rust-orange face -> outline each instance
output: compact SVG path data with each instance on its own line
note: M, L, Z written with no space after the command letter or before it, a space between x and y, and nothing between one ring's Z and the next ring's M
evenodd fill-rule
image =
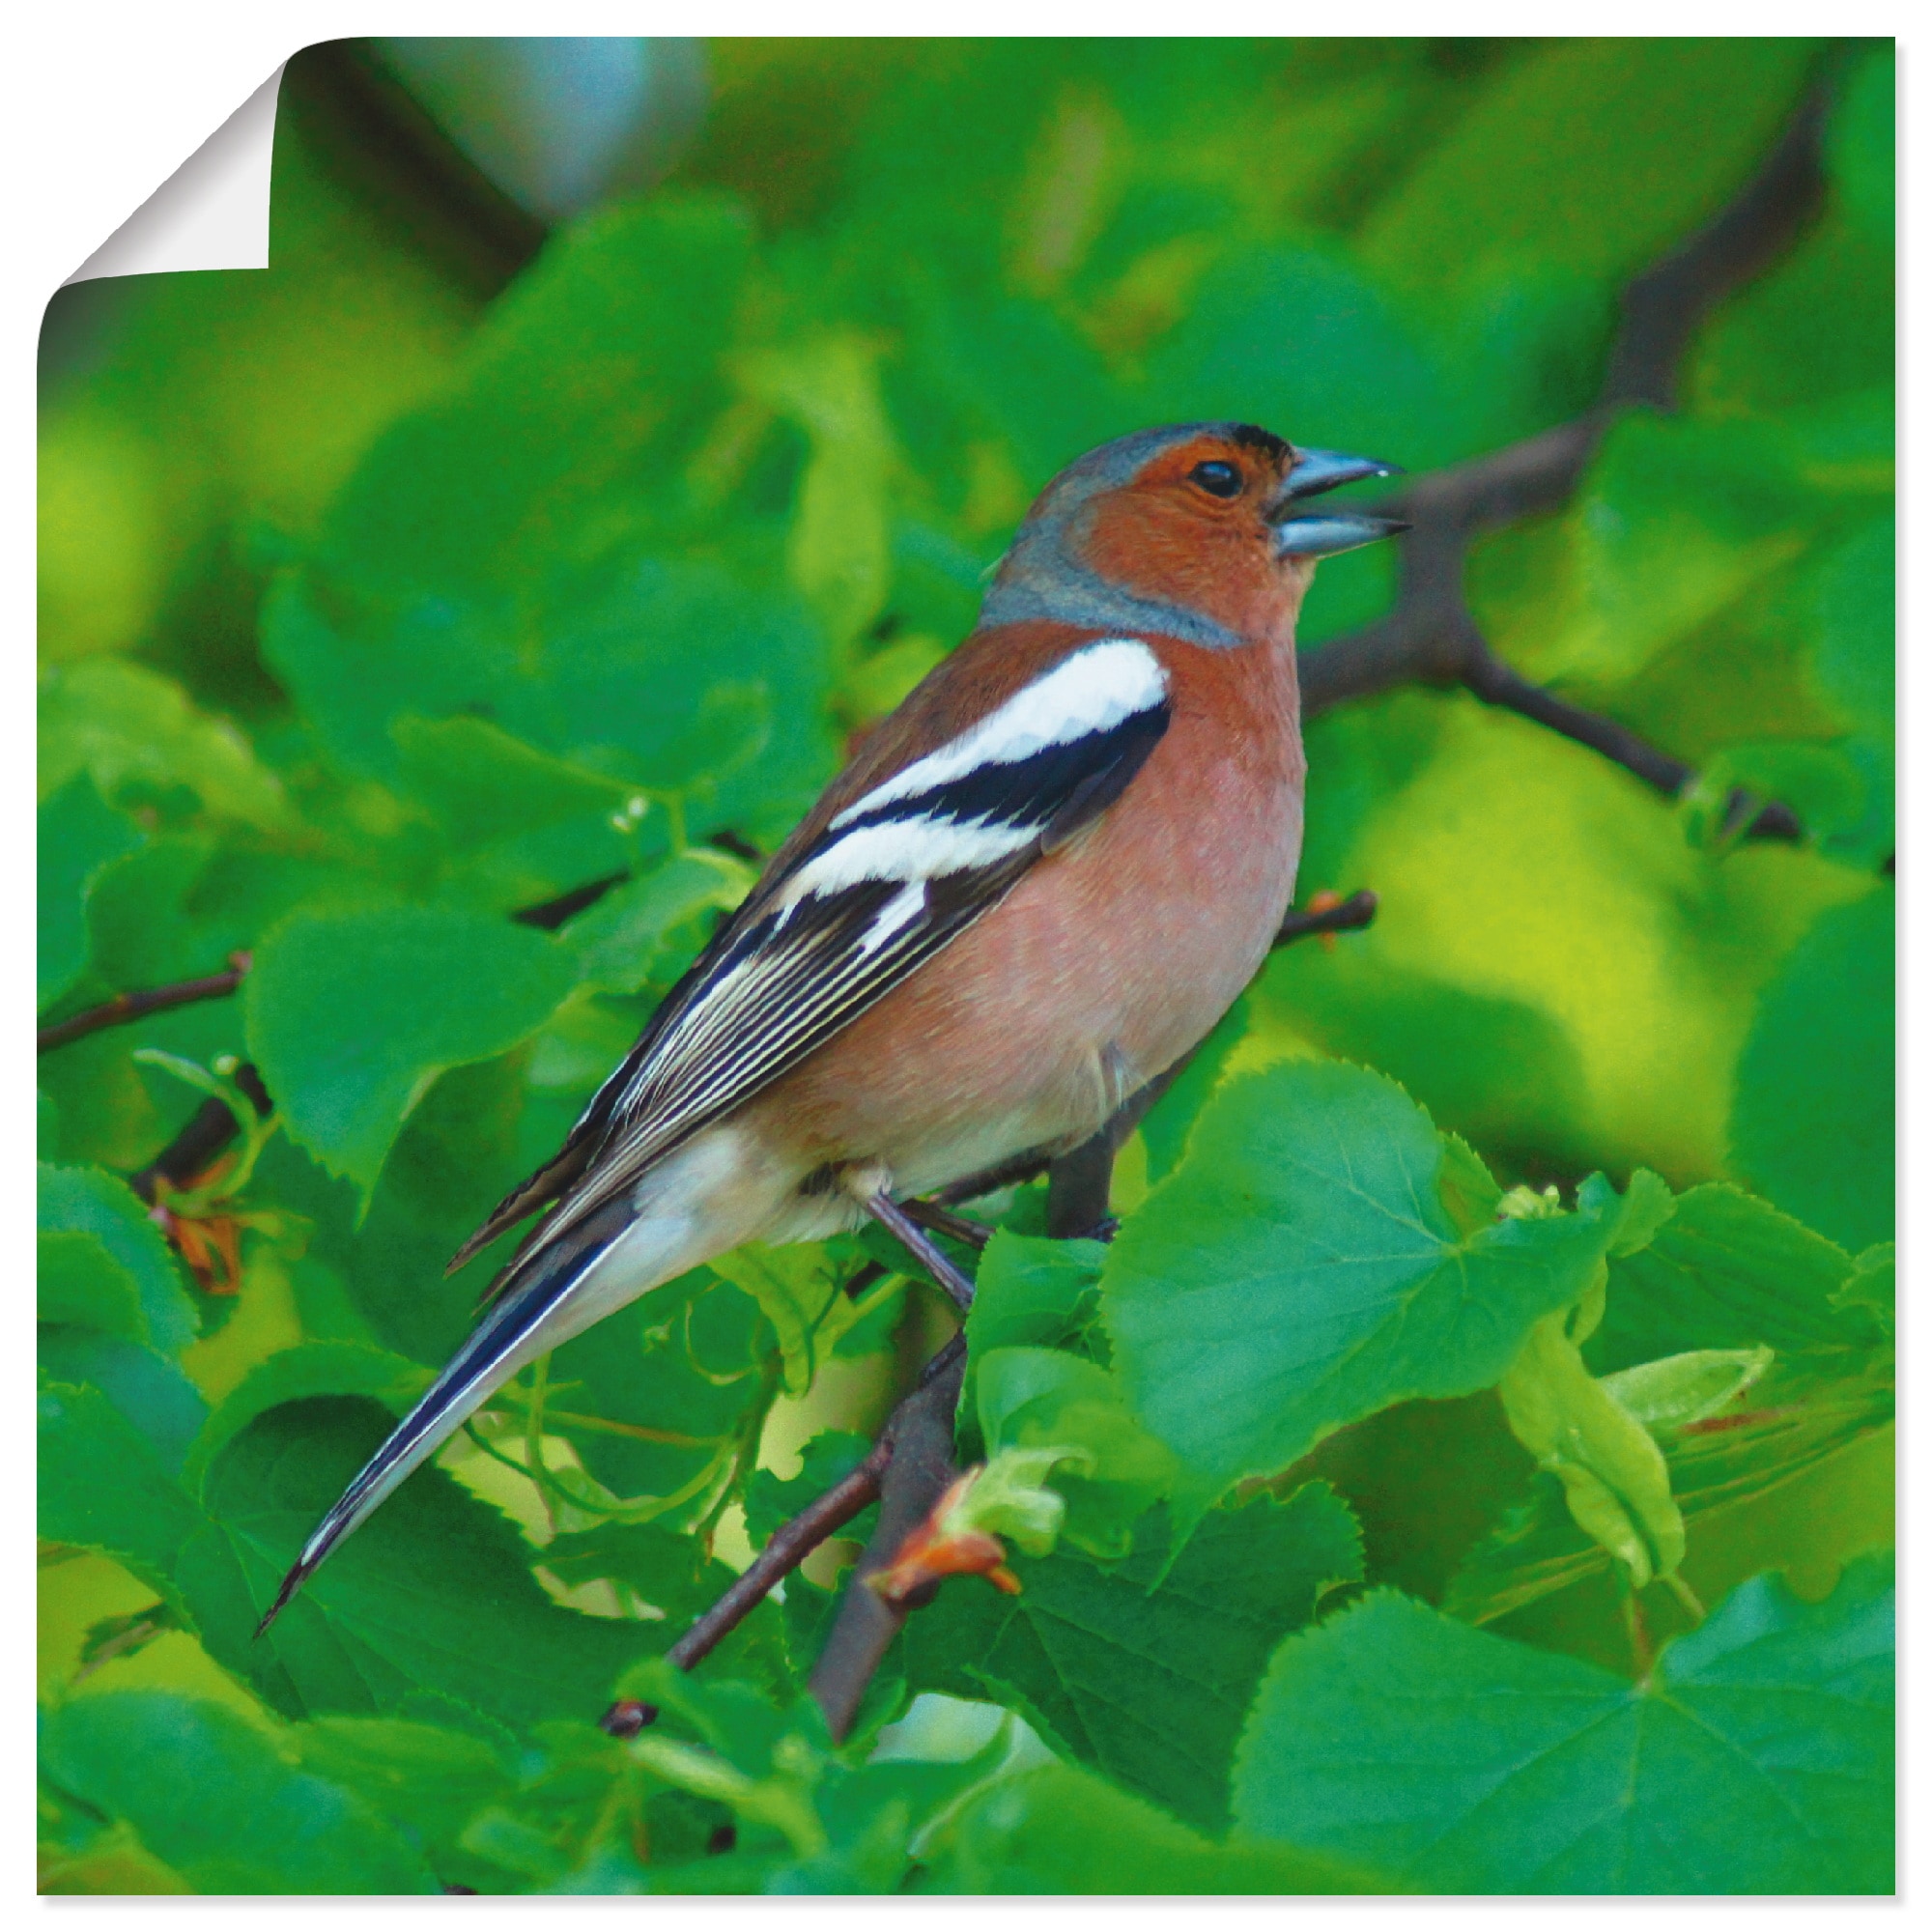
M1353 513L1303 516L1296 513L1306 498L1350 481L1393 473L1391 466L1325 451L1301 450L1266 431L1244 425L1216 425L1178 436L1155 450L1125 480L1090 499L1075 539L1083 563L1135 595L1184 607L1247 639L1281 637L1293 622L1318 558L1389 535L1404 526Z

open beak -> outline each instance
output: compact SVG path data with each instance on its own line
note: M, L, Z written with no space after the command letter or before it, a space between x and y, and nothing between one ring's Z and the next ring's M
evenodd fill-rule
M1297 517L1292 513L1299 502L1349 483L1402 474L1399 467L1371 459L1325 450L1296 449L1296 459L1271 521L1276 523L1278 556L1322 556L1342 553L1404 531L1411 526L1405 522L1345 511Z

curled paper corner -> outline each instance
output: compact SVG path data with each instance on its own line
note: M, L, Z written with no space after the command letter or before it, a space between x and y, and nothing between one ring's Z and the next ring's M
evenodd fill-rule
M67 280L68 284L104 277L211 270L265 270L269 267L271 161L277 99L284 68L280 66Z

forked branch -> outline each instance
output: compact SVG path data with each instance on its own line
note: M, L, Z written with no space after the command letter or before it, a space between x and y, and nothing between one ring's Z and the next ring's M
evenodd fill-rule
M1758 274L1788 246L1822 202L1825 185L1820 151L1830 85L1815 84L1757 174L1720 213L1627 286L1622 320L1598 401L1585 414L1479 458L1414 479L1382 508L1413 526L1401 541L1398 597L1388 615L1301 656L1303 706L1308 716L1409 683L1463 687L1487 703L1513 710L1610 758L1668 797L1678 797L1692 775L1691 767L1610 720L1584 710L1525 680L1492 652L1467 606L1463 579L1468 546L1482 532L1562 507L1571 499L1606 429L1629 407L1673 408L1683 355L1697 328L1719 301ZM1733 815L1750 814L1746 836L1796 841L1804 830L1788 807L1732 796Z

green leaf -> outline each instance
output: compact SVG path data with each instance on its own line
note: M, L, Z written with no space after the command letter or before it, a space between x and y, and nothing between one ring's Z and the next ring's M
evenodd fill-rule
M386 781L401 778L394 721L481 716L541 752L636 787L682 794L696 831L726 826L776 841L832 767L825 713L831 668L823 636L781 579L781 531L704 475L706 438L722 428L726 473L753 456L764 423L723 416L733 399L723 362L733 347L752 242L743 213L724 201L658 197L610 209L565 233L478 330L456 381L433 405L392 426L333 507L314 554L269 600L263 648L336 760Z
M402 1356L348 1342L314 1342L278 1351L252 1370L208 1417L187 1457L182 1479L192 1492L200 1492L212 1463L227 1444L259 1416L285 1404L319 1396L369 1396L400 1416L429 1385L433 1372Z
M1871 518L1825 554L1809 580L1809 615L1815 628L1814 675L1824 696L1849 727L1890 741L1895 706L1896 589L1894 518L1889 512Z
M508 582L554 555L563 520L635 494L650 453L689 440L724 398L717 362L728 343L753 240L745 215L723 199L664 199L614 206L570 229L495 310L471 343L455 384L431 406L392 425L332 508L323 554L388 585Z
M619 1694L649 1702L673 1718L672 1725L655 1724L631 1743L630 1753L664 1782L728 1805L744 1821L781 1833L797 1856L809 1860L828 1849L829 1835L814 1799L832 1746L821 1710L809 1695L781 1710L748 1683L718 1677L695 1678L664 1661L653 1660L625 1673ZM680 1729L696 1734L698 1747L673 1734Z
M1760 1348L1749 1350L1697 1350L1640 1364L1603 1378L1604 1388L1620 1407L1654 1435L1674 1431L1688 1424L1709 1420L1739 1398L1760 1378L1775 1357L1771 1349Z
M777 1707L746 1684L709 1674L694 1677L656 1662L627 1675L623 1691L659 1706L663 1717L629 1747L629 1752L655 1779L727 1807L737 1816L741 1846L733 1868L677 1866L639 1875L617 1889L710 1889L817 1893L888 1892L903 1890L913 1858L931 1828L1000 1768L1010 1748L1004 1727L979 1748L923 1759L916 1752L881 1750L862 1764L834 1753L817 1705L808 1696Z
M976 1579L956 1578L906 1627L906 1661L911 1686L994 1700L1019 1710L1056 1747L1151 1797L1193 1823L1215 1829L1227 1822L1227 1778L1236 1735L1267 1658L1282 1635L1310 1621L1327 1589L1362 1576L1361 1542L1352 1518L1324 1484L1302 1486L1285 1505L1264 1495L1239 1508L1209 1510L1170 1564L1158 1523L1144 1525L1130 1559L1109 1567L1064 1548L1046 1558L1013 1557L1022 1592L1006 1598Z
M1610 1260L1605 1322L1582 1350L1605 1396L1634 1406L1662 1447L1689 1542L1684 1576L1706 1598L1773 1563L1825 1564L1889 1535L1889 1479L1879 1442L1892 1412L1889 1333L1876 1312L1846 1292L1857 1277L1845 1253L1762 1202L1717 1184L1690 1190L1646 1249ZM1458 1614L1479 1622L1504 1616L1602 1577L1602 1558L1575 1529L1549 1486L1539 1482L1466 1559L1443 1602ZM1586 1637L1589 1653L1622 1662L1630 1647L1608 1593L1600 1587L1567 1605L1541 1610L1520 1634L1569 1647ZM1645 1613L1667 1631L1678 1613L1651 1598Z
M1231 248L1203 279L1195 305L1150 356L1149 402L1169 420L1187 420L1205 412L1257 422L1308 425L1293 432L1336 447L1376 451L1399 448L1406 465L1425 466L1465 454L1480 434L1450 398L1439 363L1386 290L1363 273L1358 260L1329 247L1274 245Z
M1826 157L1836 190L1853 216L1873 238L1890 245L1895 235L1895 102L1897 83L1894 53L1889 45L1872 46L1846 84L1833 113L1826 139Z
M148 1325L135 1277L113 1258L98 1236L76 1232L53 1233L39 1231L37 1254L38 1318L41 1322L71 1323L142 1344L148 1340Z
M845 1478L871 1451L873 1444L867 1436L845 1430L826 1430L815 1435L802 1447L800 1473L783 1481L762 1466L752 1475L744 1499L747 1532L755 1548L762 1548L777 1529ZM840 1534L863 1542L875 1519L875 1507L869 1505Z
M198 1511L169 1472L157 1448L97 1389L45 1382L38 1396L39 1487L39 1532L44 1539L107 1552L178 1605L183 1601L174 1581L181 1549L198 1527Z
M1386 1882L1321 1858L1270 1844L1218 1844L1169 1814L1074 1766L1041 1766L991 1783L950 1819L928 1856L923 1889L944 1894L1117 1894L1330 1893L1393 1889Z
M1497 1391L1514 1435L1544 1468L1561 1480L1572 1516L1582 1528L1625 1566L1635 1587L1674 1574L1685 1553L1685 1530L1662 1454L1645 1427L1619 1403L1609 1384L1591 1378L1580 1358L1577 1311L1560 1311L1535 1323L1522 1350L1499 1382ZM1580 1322L1594 1325L1588 1295Z
M752 391L802 429L811 449L801 480L788 542L788 576L838 644L850 644L880 615L890 585L890 511L897 456L879 392L877 346L855 332L841 332L748 356L740 369Z
M981 1356L976 1372L977 1416L988 1456L1010 1449L1065 1451L1066 1459L1048 1480L1066 1502L1065 1536L1101 1557L1126 1554L1135 1520L1171 1487L1175 1474L1172 1454L1138 1423L1127 1407L1116 1377L1094 1362L1057 1350L1003 1347Z
M532 1034L568 994L574 974L568 949L509 921L451 909L398 905L293 915L262 942L244 990L248 1048L295 1140L317 1154L328 1171L354 1180L366 1204L401 1126L443 1070L501 1054Z
M711 1270L751 1297L774 1328L782 1359L784 1390L790 1396L804 1395L839 1336L859 1320L866 1304L856 1303L842 1292L839 1264L828 1250L818 1244L792 1244L774 1247L753 1241L711 1261Z
M1181 1495L1197 1510L1239 1477L1284 1469L1332 1430L1405 1398L1464 1394L1495 1383L1536 1321L1582 1294L1622 1228L1621 1204L1600 1182L1583 1190L1578 1213L1536 1220L1505 1220L1461 1236L1441 1197L1442 1144L1426 1117L1391 1081L1342 1064L1295 1062L1228 1083L1204 1111L1183 1162L1124 1226L1106 1262L1103 1318L1116 1342L1116 1366L1141 1417L1183 1463Z
M1706 1184L1678 1197L1675 1213L1641 1252L1611 1258L1604 1321L1583 1346L1592 1373L1601 1374L1697 1349L1740 1350L1766 1346L1779 1353L1848 1347L1859 1340L1859 1328L1833 1308L1833 1297L1852 1266L1844 1251L1764 1202L1726 1184Z
M43 1774L57 1786L131 1828L147 1849L202 1893L435 1893L441 1889L421 1859L375 1811L341 1784L295 1768L287 1743L222 1705L158 1690L124 1690L84 1696L49 1714L42 1731Z
M91 778L81 772L45 800L39 808L37 833L37 912L38 927L37 1006L43 1009L69 990L85 971L89 961L88 901L94 885L111 863L142 846L142 834L129 820L104 804Z
M1235 1777L1235 1813L1241 1831L1346 1859L1375 1860L1407 1885L1435 1892L1673 1893L1884 1892L1892 1889L1892 1592L1889 1558L1856 1563L1828 1601L1808 1605L1769 1577L1741 1586L1698 1631L1668 1645L1644 1685L1472 1630L1390 1591L1376 1594L1277 1652L1243 1737Z
M1762 419L1700 422L1637 412L1614 424L1594 460L1570 526L1574 533L1575 596L1564 620L1537 649L1534 670L1539 677L1580 676L1609 683L1628 679L1801 553L1815 515L1815 484L1804 474L1791 436Z
M287 830L294 817L278 778L257 761L253 749L233 724L199 710L175 681L145 666L117 657L101 656L47 670L41 687L40 781L43 793L59 788L77 773L87 772L102 794L112 799L128 787L169 788L182 785L197 795L210 814L272 833Z
M1739 1063L1730 1134L1737 1166L1772 1202L1853 1251L1891 1236L1894 1211L1892 1110L1894 962L1893 893L1887 887L1823 914L1767 987Z
M468 1822L487 1805L506 1797L513 1785L514 1761L507 1742L442 1725L389 1719L324 1717L294 1728L291 1734L303 1771L352 1794L430 1859L439 1877L454 1876L459 1858L456 1848Z
M1477 277L1492 265L1558 264L1610 284L1664 251L1717 210L1752 170L1797 95L1811 49L1803 40L1577 40L1535 46L1502 67L1446 135L1432 145L1372 216L1360 241L1365 257L1379 270L1424 290ZM1717 99L1731 104L1721 127L1709 125L1708 103Z
M233 1437L213 1460L202 1486L208 1522L180 1553L179 1581L207 1649L285 1715L409 1716L424 1696L454 1700L514 1728L557 1716L595 1717L622 1665L648 1646L636 1624L588 1617L554 1605L528 1573L533 1553L505 1520L433 1466L417 1471L320 1571L258 1642L254 1626L309 1532L387 1432L388 1418L364 1400L318 1399L271 1408Z
M41 1370L49 1381L97 1390L147 1439L169 1474L179 1475L189 1446L204 1423L209 1409L200 1392L175 1363L139 1345L91 1328L43 1323L38 1330L37 1350Z
M675 856L644 877L618 886L568 925L568 942L578 950L581 981L608 993L628 994L641 990L655 979L654 966L667 940L680 928L708 911L734 909L753 881L748 867L724 853L700 846Z
M1896 1311L1895 1245L1889 1241L1865 1250L1857 1257L1853 1272L1833 1294L1833 1306L1868 1320L1870 1324L1889 1338L1894 1331Z
M660 1523L610 1521L580 1531L559 1533L544 1546L535 1559L568 1587L602 1578L623 1583L661 1614L644 1634L668 1647L732 1584L735 1572L705 1551L699 1539L668 1530Z
M1107 1248L1101 1242L1084 1239L1063 1240L1021 1235L1001 1229L982 1251L976 1279L975 1300L965 1321L970 1360L975 1366L992 1350L1011 1347L1057 1348L1082 1338L1097 1319L1099 1278Z
M166 1354L178 1353L194 1336L199 1322L171 1251L142 1202L124 1181L96 1168L42 1166L37 1167L37 1221L43 1233L91 1236L104 1251L107 1260L132 1280L138 1296L142 1329L126 1331Z
M630 1428L666 1433L671 1440L575 1429L566 1423L551 1424L571 1439L587 1472L622 1496L692 1494L690 1485L720 1478L736 1444L755 1437L777 1388L768 1329L754 1302L703 1268L644 1296L559 1349L552 1357L549 1403L552 1413L584 1411Z
M624 808L629 788L616 780L548 755L483 718L465 716L433 719L406 713L389 726L400 755L402 784L430 806L454 844L472 847L572 817L606 816Z
M1719 1414L1662 1431L1661 1438L1673 1500L1683 1519L1687 1546L1682 1575L1708 1601L1770 1564L1803 1566L1806 1577L1828 1574L1842 1557L1888 1543L1893 1534L1890 1431L1894 1403L1890 1355L1862 1359L1842 1350L1776 1358L1741 1402ZM1624 1590L1607 1587L1608 1555L1575 1520L1557 1482L1541 1475L1452 1577L1441 1602L1454 1615L1483 1624L1539 1606L1512 1631L1551 1647L1578 1649L1621 1669L1633 1656L1633 1634L1623 1613ZM1651 1626L1664 1633L1682 1624L1682 1606L1653 1589L1640 1606Z

